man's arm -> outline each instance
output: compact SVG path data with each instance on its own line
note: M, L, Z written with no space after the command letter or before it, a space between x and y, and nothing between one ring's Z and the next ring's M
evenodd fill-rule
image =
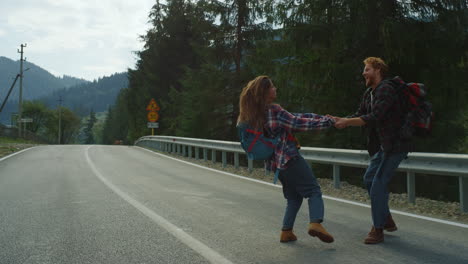
M340 129L345 128L349 126L362 126L366 124L366 123L362 118L358 117L353 117L355 118L336 118L335 121L336 119L335 127Z
M395 91L392 86L388 84L384 84L376 90L374 101L372 105L372 112L362 115L358 117L346 118L335 118L335 127L341 129L350 126L362 126L369 122L373 122L379 120L383 120L386 114L396 99L395 96Z

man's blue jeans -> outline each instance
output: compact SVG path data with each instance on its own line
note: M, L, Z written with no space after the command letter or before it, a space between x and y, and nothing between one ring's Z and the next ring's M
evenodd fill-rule
M284 170L280 171L279 178L282 184L284 197L287 199L287 206L283 221L283 229L289 229L293 228L296 216L302 204L304 198L308 198L309 215L310 221L318 223L322 222L324 214L324 206L320 187L308 163L304 160L302 156L299 156L288 162L288 167Z
M372 158L364 176L364 183L367 189L371 199L371 209L374 228L383 228L387 217L390 213L388 203L389 195L388 188L388 184L392 178L396 170L403 159L407 158L407 152L393 153L385 153L381 150L372 157Z

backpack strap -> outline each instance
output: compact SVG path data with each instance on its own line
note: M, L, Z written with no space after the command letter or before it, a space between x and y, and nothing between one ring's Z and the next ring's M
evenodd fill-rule
M276 184L278 180L279 177L280 169L277 168L275 173L273 183Z
M247 132L251 133L255 135L255 137L252 141L248 148L248 152L252 152L251 151L255 144L262 134L262 132L253 130L251 129L246 129L246 133ZM262 142L266 143L263 141L262 141Z

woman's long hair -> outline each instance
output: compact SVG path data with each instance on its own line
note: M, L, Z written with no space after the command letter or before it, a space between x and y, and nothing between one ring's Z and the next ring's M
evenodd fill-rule
M267 76L259 76L252 80L243 88L240 96L240 100L239 105L240 113L238 118L237 123L247 123L254 128L258 130L262 130L265 120L265 111L268 103L272 103L267 101L267 95L272 85L271 79Z

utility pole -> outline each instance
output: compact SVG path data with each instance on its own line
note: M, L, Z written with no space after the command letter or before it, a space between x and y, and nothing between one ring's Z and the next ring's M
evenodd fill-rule
M24 62L23 56L23 52L24 54L23 48L27 46L27 44L21 44L21 50L18 50L18 53L20 53L20 83L19 102L19 109L18 114L19 112L17 124L19 129L19 137L22 137L22 113L22 93L23 73L23 60Z
M59 105L58 109L59 113L59 119L58 136L58 144L61 144L61 104L63 100L62 101L62 96L59 96Z

